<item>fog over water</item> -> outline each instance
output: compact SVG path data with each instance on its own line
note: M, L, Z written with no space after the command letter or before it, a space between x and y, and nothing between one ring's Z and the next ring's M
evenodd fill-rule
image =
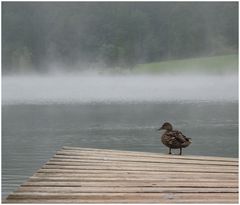
M148 102L184 101L234 101L238 99L238 79L237 75L159 75L155 76L151 75L127 75L87 75L78 75L28 76L6 76L2 78L2 101L3 105L14 104L49 104L82 103L104 103L125 102L129 103Z

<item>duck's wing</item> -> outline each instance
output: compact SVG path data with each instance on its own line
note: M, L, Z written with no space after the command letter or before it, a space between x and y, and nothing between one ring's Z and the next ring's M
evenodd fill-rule
M183 136L182 132L175 130L177 131L173 131L173 136L174 134L175 139L181 143L183 143L187 141L189 141L189 137L188 139L184 134Z

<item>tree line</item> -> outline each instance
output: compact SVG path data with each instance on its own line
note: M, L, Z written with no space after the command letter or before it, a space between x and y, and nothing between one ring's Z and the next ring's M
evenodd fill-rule
M157 61L234 53L238 52L238 2L2 2L2 66L3 72L25 72L30 71L45 72L53 65L61 65L67 69L79 70L91 67L105 67L111 69L118 67L126 67L130 68L137 64Z

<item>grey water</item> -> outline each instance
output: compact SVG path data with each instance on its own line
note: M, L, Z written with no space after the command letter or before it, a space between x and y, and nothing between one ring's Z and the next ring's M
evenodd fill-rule
M187 76L92 76L71 76L39 77L35 76L25 77L3 77L2 82L2 197L5 197L35 172L59 149L63 146L73 146L150 152L167 153L167 148L160 143L160 134L155 130L165 121L171 122L175 128L181 130L186 136L191 137L193 142L190 147L183 150L183 154L231 157L238 157L238 81L237 76L192 76Z

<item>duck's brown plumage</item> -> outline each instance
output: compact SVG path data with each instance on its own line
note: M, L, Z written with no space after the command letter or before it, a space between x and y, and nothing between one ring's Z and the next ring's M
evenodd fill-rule
M191 138L189 138L182 134L183 133L177 130L173 130L172 125L169 123L167 122L163 124L161 128L158 129L161 130L166 130L161 137L161 139L162 143L168 147L169 147L169 154L171 154L171 149L180 149L180 156L182 153L182 148L184 148L190 145L191 143Z

